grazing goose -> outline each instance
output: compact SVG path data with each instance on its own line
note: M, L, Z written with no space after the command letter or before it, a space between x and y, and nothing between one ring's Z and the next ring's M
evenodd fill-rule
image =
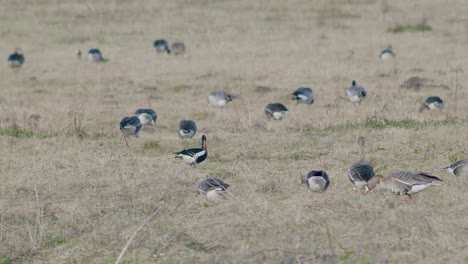
M136 115L139 119L142 125L155 125L157 118L157 116L156 112L152 109L138 109L135 113L135 117Z
M187 138L191 138L195 135L197 131L197 127L195 122L192 120L180 120L179 124L177 129L179 134L180 139Z
M293 97L292 99L296 101L297 104L300 101L304 101L305 103L312 104L314 101L313 95L313 91L311 88L305 87L299 87L292 93Z
M303 183L307 185L308 189L308 191L321 192L325 191L328 187L330 183L329 177L328 176L326 172L321 170L315 171L317 170L312 170L314 171L310 171L307 175L301 177L301 183Z
M440 97L436 96L429 96L425 101L421 109L421 112L423 109L428 110L433 110L437 108L438 109L442 110L443 108L443 101Z
M208 103L215 106L222 108L223 107L229 102L233 100L234 96L231 95L222 91L212 91L208 96Z
M264 111L266 115L269 119L280 120L288 113L288 110L283 104L279 103L270 103L272 104L268 104L265 108Z
M433 185L441 185L437 182L443 181L436 177L423 172L403 171L396 171L392 172L386 176L379 175L375 175L368 183L369 189L371 190L375 188L379 183L385 189L394 193L394 194L411 196L411 195L421 191Z
M441 169L455 176L464 176L468 175L468 159L464 159L456 162L452 164L448 167Z
M379 56L379 59L384 60L391 59L395 57L396 56L394 52L392 51L392 47L390 44L386 49L382 50Z
M206 137L204 134L201 139L201 146L200 148L196 148L186 149L179 152L177 152L175 157L181 159L186 163L194 167L197 164L202 162L206 159L207 155L207 150Z
M354 79L352 82L352 86L347 89L346 92L348 96L350 101L353 103L358 103L367 95L366 91L363 87L359 86L356 85L356 81Z
M225 195L229 186L229 184L224 183L221 179L215 178L208 178L204 180L198 185L198 193L201 194L206 194L208 200L213 201L217 200L220 198L224 198Z
M127 140L127 137L132 135L138 137L138 133L142 126L140 119L136 116L133 116L129 117L125 117L121 120L120 125L120 130L122 131L127 147L129 147Z
M16 48L13 53L9 55L8 60L8 65L13 68L18 68L22 66L24 64L25 60L22 50L20 48Z
M158 54L161 53L165 52L169 54L170 54L170 51L168 42L164 39L159 39L154 41L153 45L155 49Z
M90 49L88 52L88 62L101 62L103 61L103 57L102 54L99 49Z
M183 55L185 52L185 44L181 42L173 42L170 49L172 54L175 55Z
M348 177L354 187L353 190L355 191L358 189L364 189L363 193L365 194L369 193L368 182L375 174L373 167L369 163L365 161L365 139L361 135L358 139L358 144L360 148L360 160L352 165L348 172Z

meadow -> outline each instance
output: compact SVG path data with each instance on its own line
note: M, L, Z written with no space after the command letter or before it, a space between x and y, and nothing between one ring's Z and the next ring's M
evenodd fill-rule
M363 0L219 1L212 0L136 1L115 0L109 1L12 1L0 1L0 263L278 263L468 263L468 178L450 176L439 169L467 156L468 99L466 95L468 27L468 2L462 0L446 1ZM402 169L426 171L443 179L442 185L429 188L407 201L378 188L365 196L353 192L346 171L359 158L356 140L360 135L366 138L368 159L379 174ZM127 147L119 129L119 121L139 108L154 108L158 115L156 126L143 129L139 138L131 138ZM218 177L231 185L229 198L213 204L195 192L198 183L208 177ZM208 159L194 168L174 158L174 152L190 147L198 147L201 134L207 135ZM327 170L332 183L325 193L308 193L299 177L314 169ZM184 42L188 48L186 56L157 55L151 44L158 38ZM222 109L207 105L208 92L222 89L239 97ZM178 120L188 118L196 120L199 130L193 139L180 140L176 131ZM288 116L280 121L268 121L262 109L271 102L281 102L289 108ZM310 86L315 92L313 105L295 104L290 95L298 86ZM367 89L368 97L360 104L351 104L344 95L353 80ZM108 62L90 63L77 59L74 52L79 49L99 48ZM15 47L21 47L27 60L20 70L11 70L5 61ZM418 111L425 97L439 95L446 104L442 111ZM413 75L426 79L426 85L417 90L400 86ZM393 60L379 61L378 54L391 43L396 56Z

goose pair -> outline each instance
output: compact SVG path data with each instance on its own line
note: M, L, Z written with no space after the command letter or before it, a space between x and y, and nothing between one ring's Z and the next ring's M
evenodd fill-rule
M329 186L330 182L328 174L324 171L320 170L312 170L314 171L310 171L307 175L303 176L301 176L301 183L306 184L308 191L321 192L325 191Z
M293 97L292 99L296 101L296 105L299 101L302 101L308 104L312 104L314 101L313 91L311 88L305 87L299 87L292 93Z
M159 39L154 41L153 45L157 53L161 53L165 52L168 54L179 55L183 55L185 52L185 44L182 42L176 42L172 43L171 47L169 49L169 44L167 40L163 39Z
M176 154L175 158L179 158L183 160L186 163L192 166L193 168L197 164L198 164L202 162L206 159L208 154L207 150L206 137L204 134L201 139L201 147L199 148L195 148L187 149L174 153Z
M367 93L364 87L358 86L357 85L355 80L352 81L352 86L348 88L347 87L346 93L349 99L352 103L360 103L363 98L367 96Z
M143 125L154 125L157 119L157 115L155 111L151 109L138 109L133 116L123 118L120 123L120 129L124 136L125 141L128 148L127 137L132 136L138 137L138 133Z
M236 97L223 91L212 91L208 96L208 103L211 105L216 106L220 108L222 108L229 102L231 101Z
M8 65L12 68L18 68L22 66L24 64L25 60L22 50L20 48L16 48L13 53L9 55L8 60Z
M208 178L204 180L198 185L197 191L198 189L198 194L205 194L208 200L211 201L215 201L221 198L224 198L227 193L227 190L230 185L217 178Z

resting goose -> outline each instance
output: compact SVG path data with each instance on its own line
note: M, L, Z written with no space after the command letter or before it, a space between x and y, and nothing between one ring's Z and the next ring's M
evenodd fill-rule
M428 174L423 172L403 171L396 171L392 172L386 176L379 175L375 175L370 181L369 179L368 185L370 190L374 189L379 183L385 189L397 195L402 195L410 196L427 188L434 185L441 185L437 182L443 181L437 177Z
M165 52L169 54L170 54L170 51L168 42L164 39L159 39L154 41L153 45L156 51L156 53L161 53Z
M369 193L368 182L375 174L373 167L369 163L365 161L365 139L361 135L358 139L358 144L360 148L360 160L352 165L348 172L348 178L353 185L354 186L353 191L358 189L363 190L363 194Z
M392 51L392 47L390 44L386 49L382 50L379 56L379 59L384 60L391 59L395 57L396 56L394 52Z
M22 50L20 48L16 48L13 53L9 55L8 60L8 65L13 68L18 68L22 66L24 64L25 60Z
M103 58L102 54L99 49L93 48L88 51L88 58L87 56L88 62L102 62L103 60Z
M186 47L185 49L185 44L182 42L175 42L171 44L170 52L174 55L182 55L185 53Z
M212 91L208 96L208 103L210 104L221 108L225 106L228 102L232 101L233 97L233 96L229 94L222 91Z
M207 157L207 150L206 137L204 134L201 139L201 146L200 148L196 148L186 149L176 153L176 154L175 158L179 158L183 160L186 163L194 167L195 165L204 161Z
M283 104L279 103L270 103L272 104L268 104L265 108L264 111L266 115L269 119L280 120L288 113L288 109Z
M127 140L127 137L132 135L138 137L138 133L142 126L140 119L136 116L132 116L130 117L125 117L121 120L120 125L120 129L124 136L124 137L127 147L129 147Z
M224 197L227 192L229 185L224 182L220 179L216 178L208 178L204 180L198 185L198 193L201 194L206 194L208 200L210 201L214 201Z
M157 119L157 115L156 112L152 109L139 109L135 112L135 116L136 116L139 118L142 125L155 125Z
M292 93L293 97L292 99L296 101L297 104L300 101L302 101L306 103L311 104L314 102L313 94L313 90L311 88L305 87L299 87Z
M421 111L425 109L426 110L432 110L437 109L442 110L444 105L443 101L440 97L436 96L429 96L425 101L422 106Z
M468 159L464 159L456 162L452 164L448 167L441 169L455 176L463 176L468 175Z
M312 170L314 171L310 171L307 175L303 176L301 176L301 183L303 183L307 185L308 191L321 192L325 191L328 187L330 183L329 177L328 176L326 172L321 170Z
M179 124L177 129L179 134L180 139L187 138L191 138L195 135L197 131L197 127L195 122L192 120L180 120Z
M358 103L367 95L366 90L362 87L357 85L355 80L352 81L352 86L348 88L347 88L346 92L349 99L352 103Z

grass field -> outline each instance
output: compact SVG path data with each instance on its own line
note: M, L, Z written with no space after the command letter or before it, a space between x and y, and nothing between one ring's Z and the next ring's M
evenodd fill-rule
M0 263L115 263L128 241L121 263L468 263L468 179L450 176L438 170L468 156L468 98L466 94L468 26L468 3L464 1L384 1L366 0L216 1L212 0L136 1L77 1L65 0L9 1L1 1L0 16ZM354 193L346 175L349 168L358 158L356 139L363 135L367 142L367 156L379 174L401 169L427 171L444 179L443 185L430 188L407 201L382 190L375 190L366 196ZM157 126L141 130L140 138L131 138L127 148L118 128L119 121L139 108L154 108L158 114ZM212 204L196 194L196 184L208 177L219 177L231 185L229 198ZM173 153L188 147L197 147L202 134L207 134L209 155L206 161L193 168L174 158ZM325 169L331 177L331 187L324 193L308 193L299 177L314 169ZM158 38L186 42L187 56L171 56L155 53L151 43ZM207 105L207 94L215 90L225 90L240 97L221 109ZM288 116L280 122L268 121L263 112L264 105L280 101L290 109ZM193 118L200 129L193 139L180 141L176 131L178 120ZM353 79L368 90L368 97L359 105L352 105L344 96ZM309 86L316 92L313 105L294 104L290 93L299 86ZM98 47L109 62L97 64L76 60L74 49L86 51ZM418 112L424 98L436 94L446 101L443 111ZM17 46L23 49L27 61L18 72L7 67L7 57ZM429 79L428 85L417 91L401 88L401 84L413 75ZM395 60L381 61L377 55L391 43L396 54ZM269 86L273 92L257 93L256 86ZM445 84L449 89L431 87Z

